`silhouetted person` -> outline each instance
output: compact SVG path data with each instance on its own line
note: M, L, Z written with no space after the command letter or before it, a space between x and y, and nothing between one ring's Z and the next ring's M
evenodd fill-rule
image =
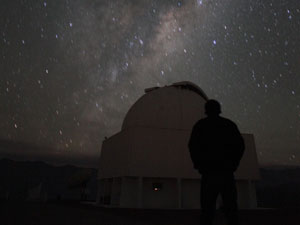
M223 201L225 214L229 225L238 225L237 202L237 193L234 173L237 169L240 161L244 152L244 141L235 123L228 119L218 116L221 112L221 105L215 100L208 100L205 105L205 112L207 117L198 121L193 128L189 142L189 148L192 161L195 169L197 169L202 176L201 181L201 204L202 210L201 225L212 225L214 217L217 197L220 193Z

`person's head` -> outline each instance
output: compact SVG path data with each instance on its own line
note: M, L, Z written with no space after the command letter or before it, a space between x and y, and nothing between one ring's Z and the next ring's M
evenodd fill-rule
M205 112L207 116L218 116L221 112L221 106L219 102L213 99L209 100L205 103Z

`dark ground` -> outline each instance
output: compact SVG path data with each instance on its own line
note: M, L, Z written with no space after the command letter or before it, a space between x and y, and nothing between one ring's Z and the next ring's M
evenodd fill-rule
M196 210L141 210L119 209L113 209L96 207L92 205L87 205L76 203L65 203L61 202L55 203L36 203L24 202L2 201L0 207L1 225L151 225L191 225L195 224L199 225L199 219L200 211ZM285 210L269 210L244 210L240 211L240 215L241 225L300 225L300 209ZM219 212L216 219L216 225L225 225L223 215Z

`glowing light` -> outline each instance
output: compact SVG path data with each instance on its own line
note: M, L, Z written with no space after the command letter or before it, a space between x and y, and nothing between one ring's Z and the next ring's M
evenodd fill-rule
M197 2L198 6L202 6L203 4L203 0L197 0Z

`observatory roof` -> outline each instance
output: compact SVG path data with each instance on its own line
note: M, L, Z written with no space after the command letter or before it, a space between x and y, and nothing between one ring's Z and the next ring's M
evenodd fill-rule
M147 127L169 129L191 129L192 127L198 119L204 116L204 105L208 98L202 89L192 82L185 81L181 82L178 82L168 86L160 87L154 87L145 89L145 94L140 98L137 101L130 109L127 113L123 122L122 130L132 127Z

